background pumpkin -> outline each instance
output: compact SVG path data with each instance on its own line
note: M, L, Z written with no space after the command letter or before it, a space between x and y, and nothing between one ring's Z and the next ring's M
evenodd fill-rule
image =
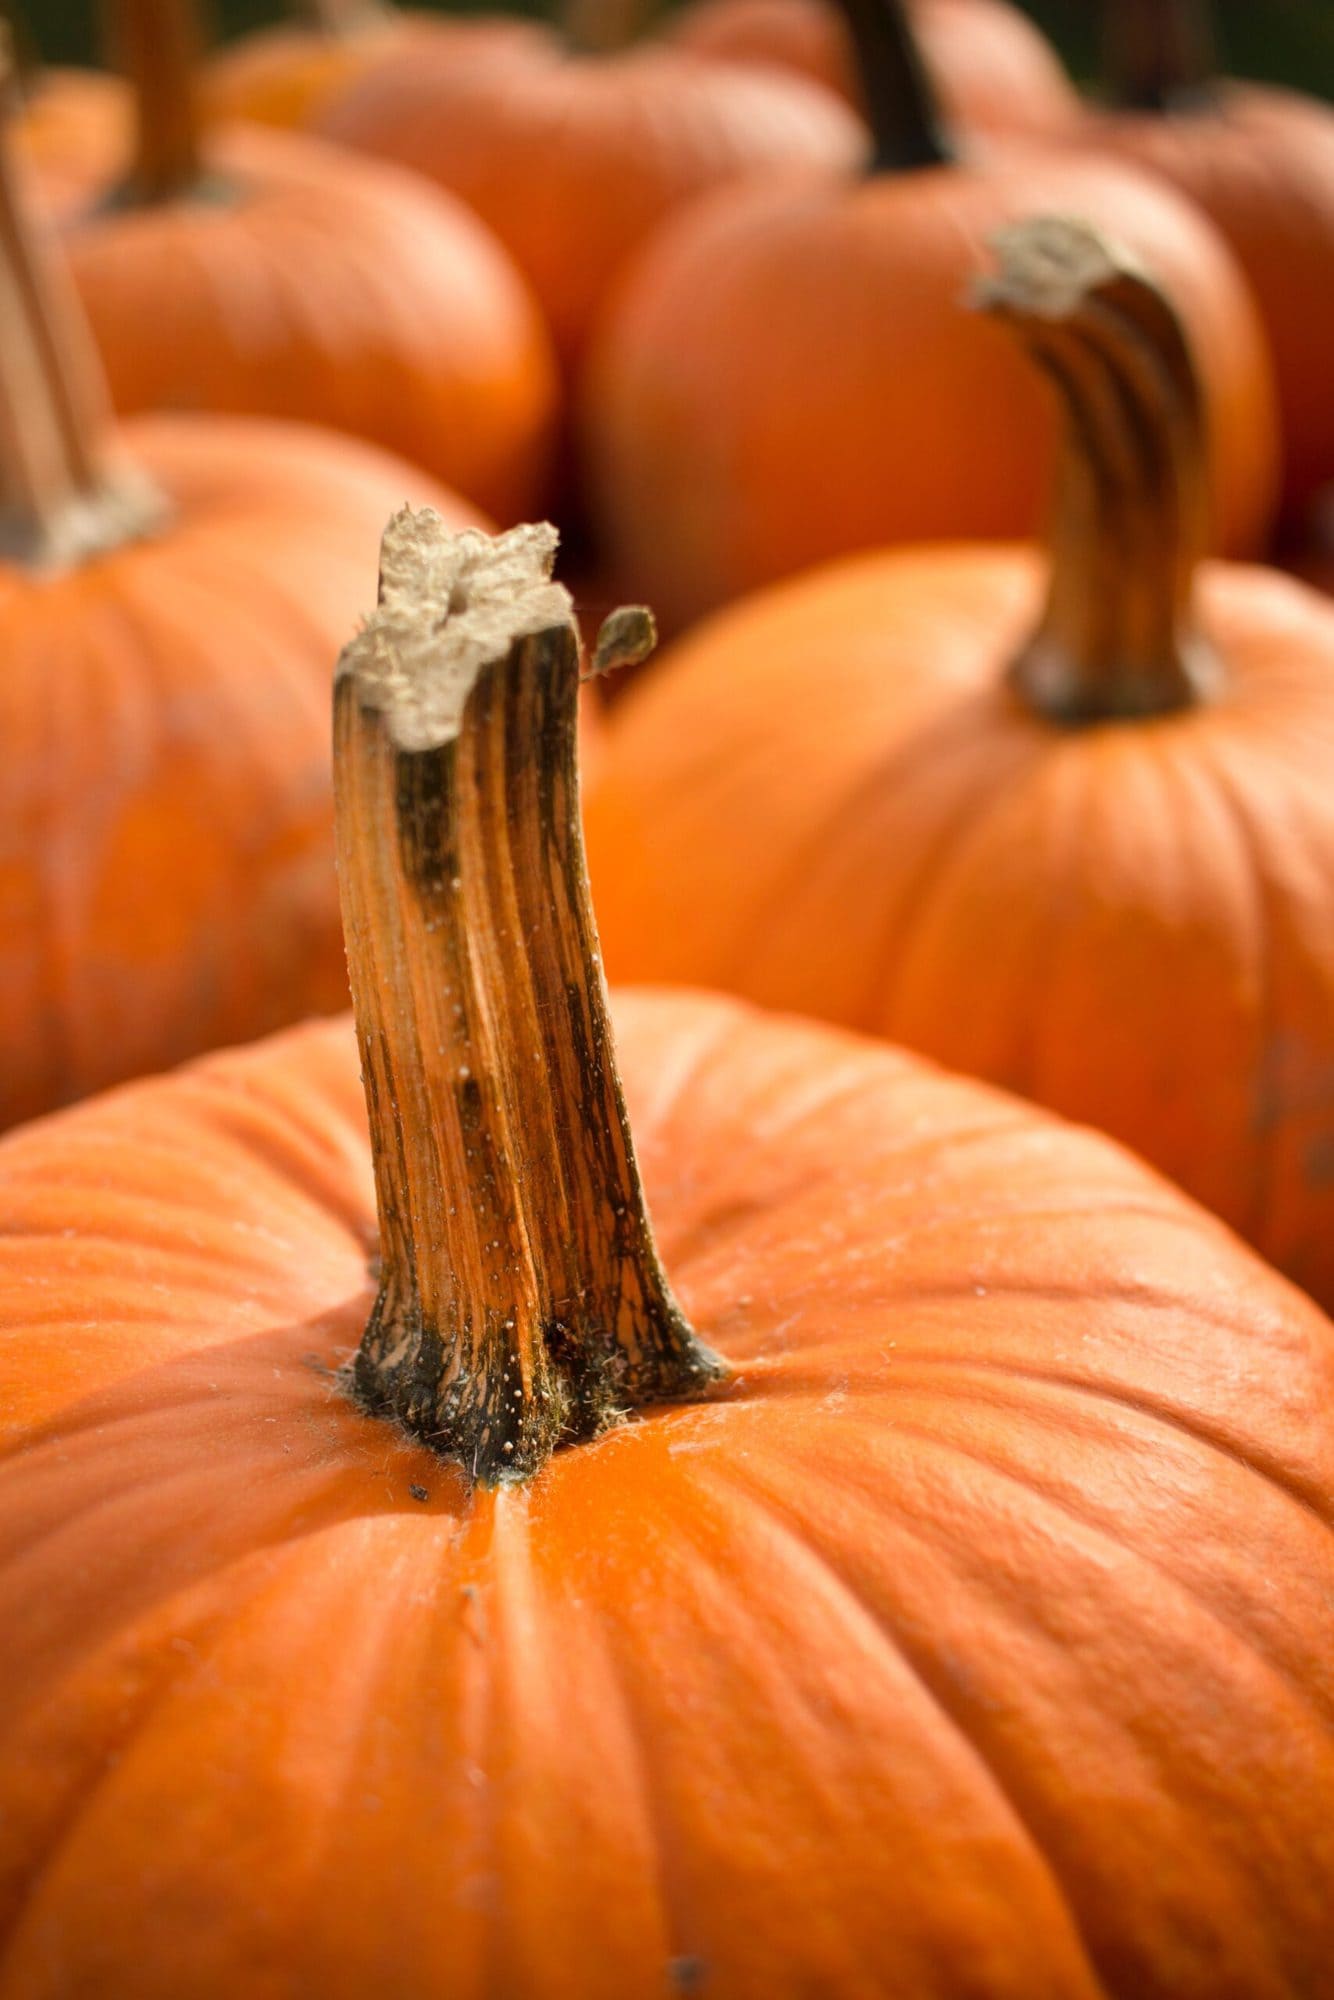
M481 49L513 49L550 40L550 32L538 23L504 15L449 17L399 9L379 0L317 0L301 7L302 18L258 28L216 52L206 68L205 95L210 114L219 118L250 120L290 128L307 126L347 86L405 46L432 45L436 52L464 62Z
M360 445L292 426L206 419L146 419L111 437L85 332L27 230L7 161L0 161L0 653L0 732L7 758L0 819L0 1124L7 1124L120 1078L342 1003L346 993L332 864L325 684L330 646L367 595L366 535L405 493L431 494L459 522L471 512L411 469Z
M354 162L301 137L236 128L203 133L196 118L196 22L192 0L120 0L119 33L137 87L137 126L114 138L99 122L40 176L48 203L60 216L70 261L97 339L117 410L191 409L278 416L340 428L409 458L503 519L544 503L557 411L557 387L548 340L533 301L503 250L461 204L370 162Z
M291 1992L632 1997L707 1985L720 1995L862 1995L1281 2000L1312 1986L1331 1951L1333 1469L1328 1422L1334 1328L1206 1218L1110 1145L878 1047L697 996L634 996L616 1014L629 1097L667 1264L695 1326L732 1359L731 1381L554 1453L528 1482L481 1483L358 1407L330 1374L371 1316L433 1302L446 1238L472 1278L497 1199L580 1278L561 1328L518 1310L525 1280L511 1262L469 1326L481 1372L506 1351L518 1359L521 1407L549 1365L576 1376L594 1325L633 1374L649 1294L669 1308L624 1126L603 1001L582 894L572 765L575 646L567 615L513 540L494 553L512 596L417 520L387 546L382 611L339 682L341 859L363 1048L389 1046L369 1096L380 1156L382 1286L378 1300L365 1263L377 1235L356 1052L345 1026L321 1024L77 1110L0 1145L0 1366L11 1437L1 1472L4 1971L15 1990L231 2000L260 1974ZM464 645L491 621L451 742L425 728L456 590ZM414 1176L469 1130L476 1166L426 1192ZM493 926L506 895L543 912L516 955ZM554 1130L574 1179L571 1209L534 1165ZM462 869L456 894L419 865L445 845ZM410 693L387 707L383 668L404 670ZM514 790L476 785L502 755ZM467 959L456 1012L437 1003ZM395 798L398 823L357 817Z
M738 71L665 46L646 45L603 56L534 46L459 65L448 52L423 45L406 49L342 94L318 122L318 130L339 142L413 168L469 203L508 248L542 304L567 369L578 368L593 322L630 257L672 211L718 185L750 177L805 181L844 171L861 157L865 142L861 123L826 93L793 76Z
M950 164L900 11L877 0L851 12L864 41L868 91L877 107L880 170L848 184L735 190L682 219L646 251L603 324L585 381L583 432L593 515L613 569L651 601L669 630L757 585L855 548L944 537L1010 538L1037 530L1054 457L1057 427L1039 386L1000 333L965 310L964 294L986 267L986 242L993 229L1059 203L1115 233L1165 276L1186 320L1206 384L1218 544L1249 553L1267 538L1277 470L1268 356L1245 286L1222 242L1196 211L1145 176L1104 161L1019 149Z
M1008 0L914 0L908 11L934 91L948 125L959 132L1059 132L1077 121L1081 103L1057 56L1033 22ZM667 18L670 38L703 54L725 59L775 62L832 89L855 108L864 108L854 47L837 0L695 0Z
M1240 83L1216 73L1206 0L1107 0L1108 43L1114 58L1111 82L1122 108L1089 112L1082 141L1108 147L1163 176L1205 211L1228 243L1249 282L1273 357L1282 427L1285 514L1292 529L1300 530L1321 487L1334 480L1334 400L1329 391L1330 361L1334 348L1334 107L1293 91Z
M1334 605L1271 571L1206 563L1193 580L1203 541L1199 395L1177 325L1151 286L1072 225L1017 231L1011 311L1072 402L1071 432L1053 547L1050 608L1035 638L1043 568L1029 553L960 547L877 555L828 569L733 608L686 641L618 706L588 819L590 854L611 975L705 983L884 1034L1110 1131L1171 1174L1324 1300L1334 1300L1334 639ZM1016 659L1024 682L1019 700L1004 671Z

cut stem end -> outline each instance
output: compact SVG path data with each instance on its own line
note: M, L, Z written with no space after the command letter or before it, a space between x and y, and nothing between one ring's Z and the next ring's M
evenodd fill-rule
M482 1483L531 1477L557 1447L595 1436L643 1404L700 1395L726 1371L694 1336L671 1293L654 1243L617 1073L583 860L576 776L578 639L568 593L549 579L556 535L548 528L450 535L434 514L402 512L384 536L379 608L341 660L335 700L335 758L340 884L373 1151L381 1241L381 1290L346 1384L362 1408L391 1417Z

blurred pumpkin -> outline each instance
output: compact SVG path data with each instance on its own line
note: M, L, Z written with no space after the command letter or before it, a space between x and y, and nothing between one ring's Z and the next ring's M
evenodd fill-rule
M238 420L147 419L111 436L86 332L27 227L7 159L0 161L0 730L7 767L0 816L0 1118L5 1125L110 1082L345 1001L332 860L325 683L329 648L366 595L365 536L405 492L437 492L420 474L366 447L295 427ZM470 518L464 504L440 496L456 521Z
M506 254L464 206L389 169L350 160L299 136L239 128L203 133L198 118L194 0L117 0L112 19L136 95L131 147L105 126L86 126L38 180L61 226L118 411L197 409L321 422L407 456L502 519L529 511L546 496L558 403L554 361L537 309Z
M1334 480L1334 400L1329 387L1334 341L1334 107L1288 90L1236 82L1217 73L1207 0L1104 0L1111 90L1118 108L1089 112L1080 143L1106 146L1159 174L1201 206L1225 237L1250 285L1272 352L1282 429L1285 514L1291 527L1299 530L1321 487Z
M705 983L885 1035L1112 1132L1182 1183L1326 1303L1334 1298L1334 606L1272 570L1199 562L1205 545L1204 398L1176 318L1150 280L1078 224L1024 225L1008 238L998 303L1054 377L1069 410L1044 616L1042 566L1030 553L959 546L867 556L756 597L704 626L617 705L588 819L591 864L611 975Z
M670 214L712 188L747 179L803 185L835 176L861 159L866 139L859 121L825 92L794 76L732 69L668 46L648 44L604 54L541 46L493 53L461 66L447 50L414 43L343 91L318 122L318 130L341 143L416 170L470 204L510 250L544 310L566 368L577 368L596 314L633 255Z
M1057 56L1034 23L1009 0L910 0L908 13L930 80L949 126L961 134L997 132L1052 133L1066 129L1079 117L1080 101ZM864 108L854 44L836 0L695 0L667 19L671 39L702 54L722 59L771 62L826 85L856 109Z
M551 31L536 22L508 16L445 17L400 9L378 0L306 0L302 20L268 25L251 31L216 52L206 67L203 88L207 112L217 118L250 120L286 128L308 126L345 87L403 48L431 46L435 53L465 62L476 50L514 50L552 40Z
M901 10L886 0L850 0L878 140L874 172L847 183L738 190L685 217L647 250L604 322L585 380L583 438L593 516L611 566L651 600L669 630L755 586L855 548L944 537L1008 538L1036 531L1055 456L1057 428L1040 386L999 330L963 309L962 293L984 266L993 229L1058 204L1114 232L1163 274L1187 324L1206 387L1217 545L1248 554L1267 540L1277 473L1272 390L1262 335L1243 282L1222 242L1199 212L1148 176L1110 161L1040 150L996 149L972 162L952 158Z
M81 1108L0 1145L0 1547L1 1965L14 1993L121 2000L236 2000L239 1994L633 2000L703 1989L725 1999L1284 1999L1316 1989L1334 1950L1334 1692L1328 1636L1334 1584L1334 1328L1217 1225L1111 1145L880 1047L701 996L631 995L615 1008L623 1097L582 882L572 759L575 644L566 609L519 539L460 551L417 518L390 535L381 608L337 683L340 855L361 1052L344 1024L318 1024Z

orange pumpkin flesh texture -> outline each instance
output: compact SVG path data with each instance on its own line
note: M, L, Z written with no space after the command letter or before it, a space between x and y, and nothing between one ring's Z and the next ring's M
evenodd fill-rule
M426 45L408 48L343 92L319 122L319 131L345 144L415 169L470 204L504 243L531 284L568 368L576 368L607 293L634 253L672 211L716 186L750 177L804 182L845 172L863 157L866 136L859 121L826 93L796 77L732 69L662 45L591 59L536 45L463 65Z
M463 205L373 162L352 162L304 137L238 128L213 132L202 143L200 180L167 199L119 204L110 199L127 166L129 119L117 132L86 126L59 155L43 144L30 159L45 206L60 220L64 245L99 346L115 405L125 415L158 408L275 416L338 428L410 459L500 519L514 519L543 501L553 449L558 397L553 357L537 308L506 254Z
M1271 383L1262 335L1241 279L1221 241L1194 210L1143 175L1102 161L1010 150L981 161L793 190L757 186L721 195L667 229L642 257L604 321L586 373L582 428L594 516L614 568L648 599L669 631L757 586L859 548L946 538L1014 539L1039 529L1059 437L1048 396L1001 331L966 309L966 291L988 268L987 243L996 229L1053 206L1096 223L1135 250L1166 282L1188 327L1208 394L1217 545L1231 553L1254 553L1265 541L1278 476Z
M1327 1303L1334 1292L1334 605L1277 573L1239 565L1205 565L1191 605L1185 479L1194 463L1185 403L1167 421L1136 405L1133 381L1171 380L1168 351L1135 362L1139 343L1097 306L1094 356L1126 343L1127 371L1095 386L1079 407L1132 411L1098 463L1079 429L1050 586L1118 669L1159 614L1144 582L1158 565L1176 579L1166 627L1207 675L1202 697L1165 693L1163 714L1049 715L1006 681L1040 611L1047 566L1026 551L947 546L857 558L758 595L688 636L617 709L587 816L591 863L611 976L706 983L890 1037L1114 1133L1178 1180ZM1150 490L1141 526L1090 507L1090 471L1116 494ZM1050 339L1069 384L1083 381L1076 332L1037 315L1033 340ZM1159 435L1187 470L1174 475L1151 441Z
M1055 53L1029 18L1006 0L915 0L908 10L941 109L951 127L961 132L1059 133L1080 116L1080 100ZM862 108L862 95L849 34L834 0L695 0L668 19L670 39L700 54L725 59L775 63L832 89L854 108Z
M377 1223L355 1044L345 1024L317 1024L71 1111L0 1143L0 1365L9 1435L0 1474L0 1723L8 1809L0 1829L1 1991L42 1996L430 1995L647 1996L701 1986L722 1995L1101 2000L1284 2000L1316 1990L1332 1949L1334 1472L1328 1421L1334 1328L1207 1217L1107 1142L849 1035L683 994L624 997L615 1020L634 1131L672 1288L731 1372L704 1401L671 1403L551 1457L529 1482L482 1485L351 1402L334 1370L386 1300L367 1270ZM561 629L513 644L495 695L473 685L454 763L400 757L399 810L429 767L503 843L549 810L514 763L515 818L460 775L534 697L535 654L563 663L561 741L569 745L573 650ZM553 934L512 947L474 922L489 892L466 865L461 897L389 890L366 970L396 924L449 961L465 931L500 1012L550 988ZM423 1042L419 1077L445 1131L493 1130L507 1071L487 1067L471 1099ZM409 1031L433 995L357 984L392 1036ZM495 1181L433 1191L461 1242ZM344 880L410 880L413 825L406 848L388 843ZM548 1049L555 1089L569 1046L539 1010L521 1085ZM590 956L564 1008L599 1010ZM568 1134L575 1157L602 1158L581 1107ZM542 1213L545 1185L518 1183L515 1198ZM398 1129L425 1145L429 1108Z

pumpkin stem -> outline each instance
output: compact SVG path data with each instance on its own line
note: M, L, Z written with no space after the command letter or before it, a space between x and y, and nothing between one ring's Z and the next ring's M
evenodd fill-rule
M113 201L120 206L143 206L167 202L199 187L206 180L202 159L203 120L198 79L204 41L194 0L111 0L108 21L108 42L116 64L128 82L135 102L135 137L133 161Z
M946 134L918 45L900 0L838 0L854 44L856 64L873 141L870 172L899 172L950 164L956 156Z
M1211 9L1207 0L1104 0L1102 15L1103 68L1114 102L1129 108L1154 111L1171 110L1210 99L1217 76L1217 57Z
M1043 219L1016 225L995 238L1001 272L982 287L982 303L1016 328L1033 357L1053 378L1065 406L1066 428L1050 547L1051 571L1047 604L1037 631L1012 665L1012 680L1027 702L1052 719L1074 723L1160 714L1196 703L1217 690L1221 663L1193 623L1194 571L1207 546L1209 518L1202 393L1180 322L1164 295L1132 259L1078 221Z
M568 593L549 580L557 536L547 526L451 535L432 511L401 512L383 537L379 608L340 660L335 695L335 775L339 880L372 1143L380 1232L380 1287L347 1386L363 1408L390 1416L484 1483L531 1477L557 1446L599 1433L642 1403L698 1395L724 1371L693 1335L670 1292L653 1240L617 1072L584 863L577 791L578 636Z
M109 408L95 353L72 292L39 241L27 217L16 180L6 128L14 90L0 50L0 558L38 571L64 568L139 535L160 518L161 500L133 469L114 465L102 442L109 434Z
M648 8L645 0L562 0L559 12L560 30L567 43L577 52L588 55L609 55L618 53L629 47L642 32Z

